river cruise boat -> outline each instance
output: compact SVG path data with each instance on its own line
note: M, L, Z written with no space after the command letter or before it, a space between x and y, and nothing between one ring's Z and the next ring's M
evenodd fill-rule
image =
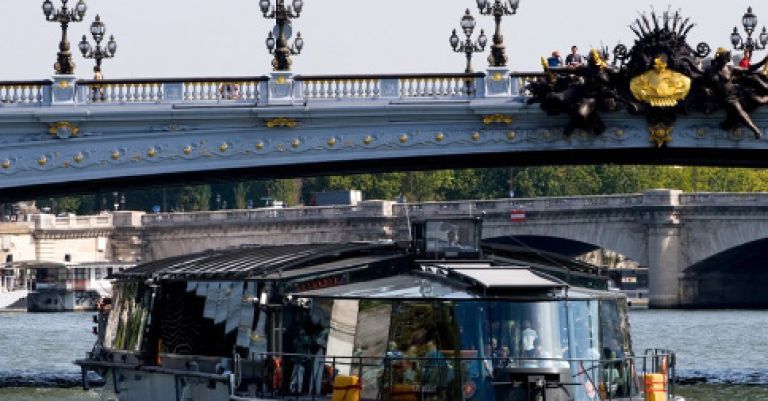
M591 266L552 254L505 245L481 244L481 219L471 218L445 218L412 223L412 240L406 244L372 244L368 243L260 246L202 252L148 263L117 273L111 301L98 316L98 342L84 360L79 360L86 389L93 371L104 379L102 400L139 401L375 400L388 401L528 401L665 400L670 399L676 364L672 352L655 350L637 354L632 348L625 296L607 289L607 278L596 275Z
M26 289L26 298L27 312L55 312L96 310L101 300L111 296L111 282L107 277L133 266L128 264L99 262L89 263L61 263L33 261L29 262L15 262L6 264L5 272L8 277L13 277L15 286Z

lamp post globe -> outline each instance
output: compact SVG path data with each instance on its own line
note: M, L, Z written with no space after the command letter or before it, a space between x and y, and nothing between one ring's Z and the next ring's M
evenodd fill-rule
M106 28L104 24L101 20L99 15L97 15L94 22L91 24L90 31L95 40L100 41L102 40L104 35L106 31Z
M458 49L460 38L457 36L456 29L453 29L452 33L449 39L450 44L453 49L456 50Z
M757 16L753 12L752 6L748 8L747 12L743 15L742 20L742 24L744 28L748 35L752 34L758 22Z
M466 36L467 35L471 35L473 32L476 25L476 22L474 18L470 13L470 9L466 9L465 14L461 21L461 26Z
M738 27L734 27L733 31L730 36L730 39L732 44L734 48L738 48L742 40L741 36L738 31Z
M304 5L303 0L293 0L293 8L296 13L301 13L303 6Z
M117 44L115 40L113 35L111 35L107 47L110 56L114 56L116 52L117 48Z
M304 40L302 37L300 32L298 32L296 38L294 42L294 44L298 52L301 52L304 46Z
M82 39L79 43L79 49L84 57L88 57L87 56L91 49L91 46L87 40L86 35L82 35Z
M45 16L48 18L52 15L54 8L53 3L49 0L45 0L42 6L43 11Z
M259 4L262 11L262 13L266 15L269 11L271 7L271 1L269 0L260 0Z

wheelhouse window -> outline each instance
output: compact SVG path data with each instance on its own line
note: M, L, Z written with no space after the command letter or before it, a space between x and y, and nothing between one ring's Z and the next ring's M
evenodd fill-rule
M425 234L426 242L426 249L427 253L439 253L446 254L464 252L478 252L477 226L475 221L429 221L426 225L426 230Z

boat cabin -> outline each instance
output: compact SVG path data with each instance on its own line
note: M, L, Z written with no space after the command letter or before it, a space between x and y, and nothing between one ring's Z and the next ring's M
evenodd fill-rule
M92 369L105 378L108 389L126 400L263 400L280 399L438 401L593 400L602 395L628 400L639 394L638 371L630 339L625 298L621 294L602 290L605 278L587 276L583 265L535 252L481 245L481 220L448 218L441 221L416 221L412 228L413 241L407 248L392 244L323 244L243 247L182 256L149 263L116 274L112 303L100 319L99 340L87 358L78 362L85 372ZM642 368L659 368L658 355ZM577 287L571 281L592 284Z

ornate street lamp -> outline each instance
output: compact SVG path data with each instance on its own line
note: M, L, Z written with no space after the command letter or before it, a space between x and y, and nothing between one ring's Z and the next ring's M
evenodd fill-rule
M468 8L461 20L461 27L466 37L464 41L461 41L457 34L456 28L454 29L450 38L450 43L454 51L458 53L465 53L467 62L466 66L465 73L472 73L473 71L471 61L473 53L476 53L484 51L487 43L487 38L482 29L479 38L478 36L477 42L473 42L471 37L476 26L476 22L469 9Z
M292 6L284 6L285 0L276 0L276 5L273 7L270 0L260 0L259 4L264 17L268 19L275 19L276 25L272 32L269 33L266 41L266 45L269 53L275 55L272 64L274 71L289 71L292 63L290 56L301 54L304 45L304 41L299 31L290 47L287 41L292 37L291 21L300 17L301 12L303 8L303 0L292 0Z
M70 75L74 74L75 65L72 59L67 33L68 25L72 22L81 22L86 14L87 7L84 0L79 0L73 9L66 8L69 0L62 0L63 5L61 9L55 10L51 0L44 0L42 8L47 21L52 22L57 22L61 24L62 34L57 60L54 67L57 74Z
M88 41L86 35L83 35L81 42L79 44L79 48L84 58L89 59L93 59L97 62L94 68L97 77L101 76L101 65L103 59L109 59L113 58L116 52L117 46L114 36L110 36L110 39L107 43L106 47L102 48L101 43L105 36L106 32L106 26L100 19L100 15L97 15L94 22L91 24L90 31L96 43L95 47L92 47Z
M733 31L730 36L731 42L735 50L748 50L752 51L757 50L764 50L768 44L768 31L765 26L763 28L756 42L752 37L758 22L757 16L753 12L752 7L748 7L747 11L742 18L742 24L747 36L746 42L739 33L737 27L734 27Z
M477 5L482 15L494 15L496 28L493 38L493 44L491 47L491 54L488 59L489 63L492 67L505 67L508 60L505 51L505 46L503 42L503 36L501 33L501 23L502 17L516 14L517 9L519 6L519 0L507 0L503 2L502 0L477 0Z

